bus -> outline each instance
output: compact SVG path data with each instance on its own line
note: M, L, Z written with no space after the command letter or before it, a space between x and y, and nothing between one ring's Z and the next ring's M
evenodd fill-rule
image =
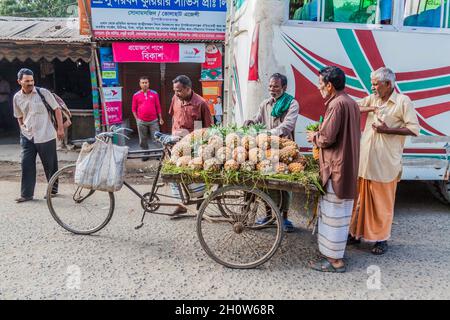
M312 146L306 141L305 127L310 123L315 122L325 113L324 102L317 88L319 70L325 66L332 65L340 67L346 74L346 92L356 100L360 99L371 93L370 72L384 66L391 68L396 74L396 90L409 96L413 102L421 127L419 137L408 137L404 150L402 180L418 180L425 181L435 196L445 203L450 204L449 164L450 151L450 0L241 0L233 0L228 8L225 70L227 74L224 93L228 122L242 123L256 113L260 101L267 96L268 77L277 71L288 76L288 92L296 98L300 105L300 112L294 136L302 151L309 152ZM362 117L361 128L365 126L365 117Z

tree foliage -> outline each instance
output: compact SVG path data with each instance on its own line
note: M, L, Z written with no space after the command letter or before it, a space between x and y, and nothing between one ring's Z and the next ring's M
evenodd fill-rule
M32 17L68 17L77 15L77 0L0 0L0 16Z

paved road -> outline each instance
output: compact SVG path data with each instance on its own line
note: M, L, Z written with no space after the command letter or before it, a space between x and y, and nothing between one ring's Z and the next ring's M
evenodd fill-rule
M0 299L197 299L389 299L450 298L450 239L450 208L436 202L421 183L405 184L400 185L390 250L385 256L374 256L369 253L369 245L347 249L348 272L344 274L323 274L307 269L307 262L317 256L315 239L308 230L299 228L283 240L282 248L268 263L255 270L230 270L215 263L203 252L196 237L194 220L173 220L160 216L149 216L144 227L137 231L133 229L140 218L140 210L137 198L124 189L117 194L116 213L109 225L95 236L75 236L60 228L50 216L44 199L18 205L11 200L18 194L20 186L18 182L0 181ZM35 195L42 199L46 185L39 184ZM305 220L296 215L293 222L298 226ZM379 270L381 284L378 289L375 279Z

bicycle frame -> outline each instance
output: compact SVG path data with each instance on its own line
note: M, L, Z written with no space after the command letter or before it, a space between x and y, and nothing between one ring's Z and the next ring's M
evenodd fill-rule
M181 203L185 205L202 203L205 198L194 199L196 200L191 199L190 194L185 184L179 182L178 185L180 197L171 196L164 194L158 192L159 188L163 186L163 183L158 183L160 177L164 159L170 155L170 147L166 145L164 148L134 151L130 151L127 159L153 158L159 160L159 162L155 177L151 186L151 192L142 194L134 188L128 182L124 181L124 185L134 194L141 199L141 203L144 211L140 224L134 229L138 229L143 226L143 222L147 213L170 216L176 216L180 213L166 213L157 211L161 206L166 207L174 207L179 206L179 203L160 202L158 195L159 196L166 198L179 200L181 197Z

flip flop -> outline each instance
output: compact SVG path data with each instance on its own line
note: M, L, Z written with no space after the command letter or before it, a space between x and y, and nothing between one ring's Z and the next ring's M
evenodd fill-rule
M314 270L324 272L340 273L344 273L346 270L345 264L343 267L336 268L325 258L324 258L320 260L312 263L310 263L310 267Z
M387 241L378 241L380 242L376 242L371 251L373 255L381 255L387 252L388 248Z
M287 219L284 219L283 224L283 228L284 232L289 233L294 232L294 230L295 230L293 225L291 221Z

